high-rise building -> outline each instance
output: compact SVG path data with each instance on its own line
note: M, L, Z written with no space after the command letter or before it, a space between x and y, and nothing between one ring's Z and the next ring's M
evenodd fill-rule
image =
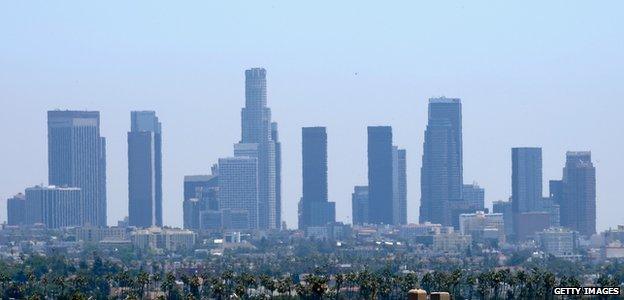
M399 150L397 146L393 146L393 225L403 225L407 224L407 193L406 170L406 152L403 148Z
M462 190L462 194L463 200L467 205L469 207L475 211L484 211L485 207L484 202L484 188L480 187L476 182L472 184L464 184Z
M538 211L540 210L540 202L542 198L542 148L525 148L512 148L512 204L514 213L520 213Z
M275 184L276 202L276 214L275 221L276 223L275 228L281 228L282 212L282 205L281 182L281 167L282 163L281 144L279 140L278 124L275 122L271 122L271 137L275 144L275 166L276 180Z
M96 226L106 226L106 181L105 170L106 166L105 145L105 139L100 136L100 116L98 111L48 111L48 168L50 185L73 187L80 188L82 193L81 214L83 218L80 223Z
M77 226L82 225L83 216L81 215L82 195L81 188L69 187L43 186L34 186L25 190L26 224L34 224L41 223L50 228L57 228Z
M131 114L131 129L128 133L128 178L129 200L129 225L139 227L162 226L162 134L161 125L154 111L133 111Z
M463 169L462 130L462 115L461 100L456 98L441 98L430 98L428 109L428 123L425 132L421 172L421 202L419 219L421 223L428 222L437 223L447 226L453 225L455 223L452 217L451 207L458 206L454 203L460 203L462 199Z
M392 128L389 126L368 126L368 177L369 199L369 222L373 224L394 224L393 213L393 204L394 200L393 185L393 159Z
M305 229L310 226L323 226L335 222L335 203L328 201L327 156L327 135L325 127L304 127L302 130L302 164L303 194L299 206L299 229Z
M369 191L368 186L355 186L352 195L352 219L353 225L361 225L369 223L368 216L369 218Z
M258 161L255 157L239 156L219 159L219 178L218 182L219 188L219 211L229 216L228 221L223 222L223 228L240 229L255 229L259 228L259 196Z
M273 136L277 137L277 126L272 126L271 119L271 110L267 106L266 70L262 68L253 68L245 71L245 95L246 99L245 106L241 112L242 136L240 144L257 144L258 150L257 160L259 205L258 224L259 228L264 229L273 229L278 228L282 221L277 218L280 214L280 209L277 202L279 184L277 182L277 166L276 141L273 140Z
M217 212L219 208L218 201L218 177L216 167L213 167L213 175L189 175L184 177L184 191L183 214L184 228L187 229L199 230L201 227L200 220L202 212L210 211Z
M26 224L25 213L26 215L25 196L22 192L12 197L7 200L7 209L8 225L14 226Z
M503 215L505 231L506 236L510 236L513 235L514 231L513 218L512 205L510 201L504 201L501 200L493 202L493 213L499 213Z
M561 226L577 231L582 235L589 236L596 233L596 181L595 168L591 160L591 152L587 151L573 152L570 151L566 153L566 163L563 172L563 191L564 195L563 200L560 204L560 220Z

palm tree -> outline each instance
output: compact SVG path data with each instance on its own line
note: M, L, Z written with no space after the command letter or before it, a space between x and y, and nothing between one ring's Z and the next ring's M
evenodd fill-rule
M146 286L147 287L149 291L149 287L150 279L149 274L144 271L140 271L138 275L137 274L137 278L136 282L139 288L138 291L138 295L142 298L143 298Z

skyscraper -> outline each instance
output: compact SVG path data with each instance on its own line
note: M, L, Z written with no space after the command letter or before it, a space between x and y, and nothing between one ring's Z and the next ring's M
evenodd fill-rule
M335 222L335 203L328 202L327 155L327 136L325 127L304 127L302 130L302 164L303 194L299 208L299 229L305 229L309 226L323 226L331 222Z
M393 211L394 198L393 187L393 159L392 128L389 126L368 126L368 176L369 198L369 222L375 224L394 224Z
M282 160L281 147L281 143L279 140L278 124L275 122L271 122L271 137L275 144L275 158L276 188L276 213L275 224L276 228L281 228L282 213L281 182L281 168Z
M184 195L183 210L184 218L183 220L185 229L200 230L200 219L202 212L211 211L215 212L219 210L218 195L218 186L219 182L216 168L213 168L213 175L190 175L184 177Z
M421 202L419 219L421 223L428 221L433 223L437 223L447 226L457 223L452 218L451 208L454 203L461 202L462 198L463 170L462 159L462 117L461 100L456 98L448 98L443 97L429 99L428 114L428 123L425 134L421 172Z
M402 225L407 224L407 193L406 170L406 152L403 148L399 150L397 146L393 146L393 225Z
M484 192L485 194L484 188L480 187L476 182L472 184L464 184L462 190L462 194L463 200L470 209L476 211L484 211L485 207L484 202Z
M223 222L223 228L240 229L255 229L259 228L259 195L258 163L256 157L239 156L219 159L219 178L218 182L219 188L219 210L224 214L223 218L228 220Z
M591 152L587 151L573 152L566 152L566 163L563 172L563 192L564 196L560 204L560 220L561 226L575 230L584 235L589 236L596 233L596 180L595 168L591 160Z
M128 178L129 200L129 225L139 227L162 226L162 136L161 125L154 111L133 111L131 114L131 129L128 133Z
M7 200L7 210L8 224L13 226L22 225L26 224L25 216L26 212L25 199L25 194L20 193L12 197Z
M257 144L258 152L257 160L259 203L259 212L258 227L264 229L271 229L278 228L281 221L278 217L280 214L280 208L278 207L277 190L280 185L277 180L276 141L273 140L273 136L277 137L277 125L273 126L271 122L271 110L267 106L266 70L262 68L254 68L245 71L245 95L246 99L245 106L241 112L242 136L240 144Z
M82 219L80 223L96 226L106 226L106 215L105 140L100 134L100 123L99 112L95 111L48 111L48 160L49 184L59 186L76 187L81 189L82 197L80 206Z
M369 193L368 186L355 186L352 195L352 219L353 225L361 225L369 223L368 219L369 215Z
M25 192L26 202L26 223L31 224L41 223L50 228L60 228L81 225L83 218L81 214L82 196L81 189L73 187L39 186L27 188Z
M541 207L540 202L542 198L542 148L525 148L512 148L512 205L514 213L519 213L539 211Z

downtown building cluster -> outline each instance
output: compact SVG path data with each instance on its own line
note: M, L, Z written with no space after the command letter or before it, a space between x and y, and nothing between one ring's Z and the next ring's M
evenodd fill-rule
M549 181L549 195L543 196L542 160L541 147L511 148L512 194L509 201L495 201L492 214L485 206L485 192L477 183L466 184L463 177L462 104L460 99L442 97L429 99L421 168L419 222L454 228L477 239L494 238L502 242L512 240L522 241L552 227L563 227L588 237L596 232L596 180L590 151L568 152L561 179ZM254 68L245 71L245 105L241 111L241 136L239 142L234 144L231 156L219 158L209 174L184 176L183 211L183 228L195 231L253 231L279 230L283 228L281 183L282 152L277 123L272 120L271 110L268 105L266 69ZM106 226L106 139L100 136L100 115L94 111L56 111L48 111L48 185L29 187L8 200L8 225L27 225L42 224L49 228ZM391 126L368 126L367 131L368 183L354 187L352 197L352 224L357 226L374 225L402 226L407 224L407 151L395 145ZM145 229L163 226L162 154L163 128L154 111L133 111L127 136L128 156L128 226ZM328 198L328 130L324 127L302 127L302 195L298 203L298 228L308 233L316 233L341 224L336 222L336 205Z

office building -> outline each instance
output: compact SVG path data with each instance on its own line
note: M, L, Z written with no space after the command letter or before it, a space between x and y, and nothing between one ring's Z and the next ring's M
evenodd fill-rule
M521 241L535 237L536 233L547 229L551 226L550 213L545 211L535 211L531 212L515 213L514 216L514 236L517 241Z
M403 225L407 224L407 195L406 152L404 149L400 149L396 146L393 146L393 197L393 225Z
M132 243L137 249L144 250L152 249L153 250L159 250L176 252L177 251L191 250L195 245L197 234L189 230L174 228L166 228L152 227L144 229L138 230L131 233Z
M162 226L162 134L161 125L154 111L133 111L131 114L131 129L128 133L127 139L128 145L128 180L129 202L129 225L139 227Z
M392 128L389 126L368 126L368 177L369 199L369 222L373 224L394 224L393 211L394 194L393 191L393 159Z
M473 212L480 211L484 211L485 209L484 201L485 199L484 195L485 193L483 188L478 185L478 183L471 184L463 184L462 193L463 200L466 204Z
M266 70L262 68L253 68L245 71L245 96L246 100L245 105L241 112L242 136L240 144L257 144L258 149L257 160L258 197L259 199L258 226L262 229L275 229L280 227L281 221L277 218L280 214L280 209L277 202L278 193L277 188L282 185L277 183L277 170L278 164L276 156L276 141L272 138L277 136L277 124L272 126L271 119L271 110L267 106Z
M550 228L538 233L538 240L541 247L544 252L553 256L567 258L575 257L575 254L578 247L578 238L576 232L563 228Z
M25 203L26 211L25 218L27 224L43 224L48 228L54 228L73 227L82 225L83 218L81 209L83 193L80 188L70 187L42 186L37 186L25 189Z
M428 109L428 123L425 132L421 172L421 202L419 219L422 224L427 221L448 226L453 225L451 207L459 206L453 203L462 202L463 167L462 158L462 112L460 99L440 97L430 99Z
M208 211L218 211L219 207L218 202L218 190L219 186L218 179L218 171L216 167L213 167L213 175L189 175L184 177L184 192L183 212L184 216L183 220L185 229L199 230L201 227L200 223L201 213Z
M25 225L26 223L25 214L26 216L26 207L25 194L20 193L12 197L7 200L7 215L8 219L7 225L14 226Z
M259 196L258 161L255 157L239 157L223 158L219 159L219 178L218 182L219 190L219 211L229 210L235 216L232 222L239 224L243 223L247 225L242 228L237 225L237 229L255 229L259 228L259 209L260 205Z
M100 116L98 111L48 111L48 168L50 185L73 187L79 188L83 194L81 200L80 224L88 224L96 226L106 226L106 170L105 139L100 136Z
M566 152L566 163L563 172L563 200L560 204L560 225L578 232L582 235L589 236L596 233L596 172L591 159L591 152L587 151L582 151L578 152Z
M479 212L468 214L461 214L459 217L460 230L461 234L472 236L472 240L478 242L488 242L495 241L498 245L505 243L505 233L504 216L500 213L487 214L482 211L477 211Z
M368 186L355 186L352 195L352 219L353 225L362 225L370 223L368 220L369 212L369 197Z
M493 213L498 213L503 215L505 231L505 235L508 237L512 236L514 233L513 219L512 205L510 201L504 201L501 200L493 202Z
M275 175L276 179L275 184L275 203L276 214L275 221L275 228L281 228L282 224L280 223L282 219L282 204L281 181L282 164L281 143L279 140L278 124L275 122L271 122L271 137L275 145Z
M539 202L542 198L542 148L528 148L512 148L512 203L514 213L520 213L538 211L540 207Z
M299 206L299 229L305 229L310 226L325 226L326 224L335 222L335 203L328 201L327 133L325 127L304 127L302 130L302 180L303 194Z

